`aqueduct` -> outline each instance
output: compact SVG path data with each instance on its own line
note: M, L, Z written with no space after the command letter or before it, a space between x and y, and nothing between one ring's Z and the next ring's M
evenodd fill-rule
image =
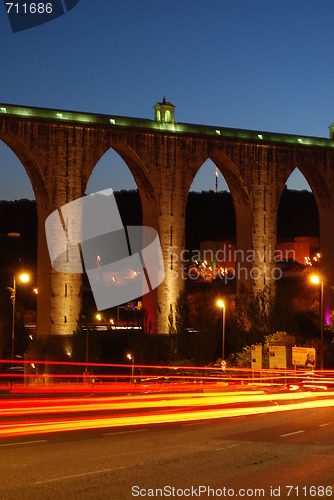
M30 179L36 198L38 217L38 279L37 329L38 335L71 335L76 328L81 308L81 291L82 275L58 273L52 269L47 249L45 233L45 219L49 214L63 205L84 195L88 180L96 164L109 148L113 148L125 161L138 186L143 210L143 225L151 226L158 230L162 247L166 273L164 282L155 290L142 298L153 327L152 332L167 333L170 308L184 287L179 256L184 248L186 203L189 189L198 170L207 159L211 159L223 174L233 197L236 214L236 248L246 253L251 249L255 256L255 262L239 262L249 271L240 275L240 281L250 284L256 292L273 281L271 273L275 265L272 256L276 246L277 212L281 194L287 179L296 167L301 171L313 191L319 212L322 271L328 283L334 283L334 139L334 124L330 126L330 139L178 123L174 122L174 106L164 100L156 105L153 120L0 104L0 137L13 151L21 161ZM252 269L256 269L256 279L249 278Z

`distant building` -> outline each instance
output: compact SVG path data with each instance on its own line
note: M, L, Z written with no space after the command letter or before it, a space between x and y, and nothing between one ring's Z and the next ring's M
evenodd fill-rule
M294 255L293 260L301 264L308 265L314 258L319 251L319 238L313 237L299 236L301 237L294 237L294 241L284 242L280 242L276 245L278 250L282 251L283 255L282 261L290 260L289 256Z
M217 241L209 240L200 242L200 263L201 277L207 281L217 276L217 274L232 273L233 275L235 271L236 249L235 244L228 241ZM270 249L276 261L288 264L283 268L283 272L289 269L289 264L297 263L300 264L299 269L304 269L300 266L314 265L319 259L319 238L315 237L303 237L295 237L293 241L281 242L277 243L276 249ZM243 258L249 262L253 259L251 249Z

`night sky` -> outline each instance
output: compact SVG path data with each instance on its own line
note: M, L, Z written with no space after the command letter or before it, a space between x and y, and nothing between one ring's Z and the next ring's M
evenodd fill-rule
M176 121L323 137L328 137L328 127L334 120L334 96L333 92L334 70L333 58L334 2L327 0L282 0L278 2L267 0L171 0L167 1L155 0L80 0L77 6L68 13L48 23L22 32L12 33L3 1L0 5L0 42L1 60L0 103L35 106L148 118L153 119L153 105L164 96L174 104ZM0 147L0 199L34 198L32 188L23 168L10 150L1 142ZM116 154L111 151L100 161L89 183L89 192L109 186L116 190L136 188L131 174ZM215 172L212 164L202 168L192 188L198 190L215 189ZM289 188L305 187L295 175L295 182L290 177ZM218 189L225 189L221 177Z

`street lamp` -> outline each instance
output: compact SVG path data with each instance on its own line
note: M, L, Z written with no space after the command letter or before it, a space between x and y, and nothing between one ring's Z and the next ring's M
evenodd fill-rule
M217 302L218 307L220 307L222 311L222 328L221 326L222 332L222 364L224 364L225 358L225 351L224 353L225 347L225 305L223 301L224 300L219 299Z
M16 277L14 274L13 283L13 287L7 287L7 288L10 292L10 298L13 306L12 317L12 326L11 347L11 353L12 367L13 369L14 359L14 352L15 330L15 315L16 293ZM23 273L19 276L19 280L23 283L27 283L29 280L29 275L25 273Z
M104 316L99 313L98 312L95 316L98 321L101 322L101 321L105 323L106 325L108 322L105 317L106 316ZM110 319L109 322L110 324L114 324L112 319Z
M134 361L135 363L134 356L128 352L127 357L131 362L132 363L131 368L131 382L133 385L134 379Z
M324 282L322 278L317 275L312 275L311 277L311 281L312 283L317 285L321 284L320 301L320 339L321 337L320 346L320 367L322 371L323 369L323 336L324 324L323 320L324 296Z

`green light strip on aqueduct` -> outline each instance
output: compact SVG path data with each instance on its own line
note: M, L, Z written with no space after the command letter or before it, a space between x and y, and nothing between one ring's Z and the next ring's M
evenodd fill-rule
M13 116L18 116L24 118L37 118L58 121L67 121L71 122L106 126L116 126L156 130L164 132L203 135L213 135L217 137L224 137L240 139L249 139L258 142L276 142L310 146L325 147L334 147L334 141L329 139L313 137L274 133L221 127L217 127L193 124L177 123L172 124L156 122L152 120L100 114L96 114L39 108L16 106L5 104L0 104L0 115Z

